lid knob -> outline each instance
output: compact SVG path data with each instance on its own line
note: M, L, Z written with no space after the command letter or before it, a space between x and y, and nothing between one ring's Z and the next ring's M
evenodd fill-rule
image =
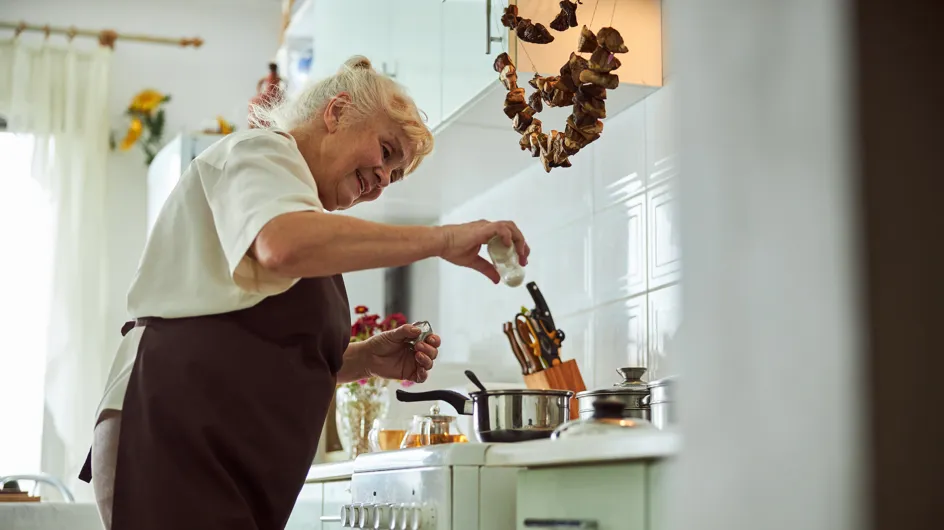
M594 401L592 405L594 409L593 416L594 419L619 419L623 417L625 404L617 398L601 398Z
M434 403L430 408L430 415L435 416L441 415L440 414L440 408L438 403Z
M642 377L645 373L647 369L644 367L624 367L622 368L618 368L617 371L624 379L623 383L640 382Z

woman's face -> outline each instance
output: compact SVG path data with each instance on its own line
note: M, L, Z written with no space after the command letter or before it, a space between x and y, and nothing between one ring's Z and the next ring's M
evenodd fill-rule
M377 199L386 187L403 177L403 168L410 159L409 144L400 127L382 112L359 123L342 126L340 120L348 101L342 95L332 100L328 105L322 118L324 122L316 160L313 156L305 155L315 179L323 206L329 211L346 209L356 204Z

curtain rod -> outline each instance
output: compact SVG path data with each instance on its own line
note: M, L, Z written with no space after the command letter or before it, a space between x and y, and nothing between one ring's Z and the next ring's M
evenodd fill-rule
M113 48L115 40L121 40L173 45L198 48L205 42L200 37L190 38L178 38L160 37L140 34L120 33L110 30L96 30L79 29L72 27L59 27L48 25L37 25L20 22L16 23L0 21L0 29L13 29L16 37L24 31L44 32L47 37L53 33L66 35L70 41L76 36L91 37L97 37L101 45Z

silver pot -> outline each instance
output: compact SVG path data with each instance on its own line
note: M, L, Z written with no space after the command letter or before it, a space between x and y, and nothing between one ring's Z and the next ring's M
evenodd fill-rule
M677 416L674 403L676 378L674 376L670 376L648 383L648 387L650 395L646 400L649 406L651 414L651 421L653 425L660 429L677 423Z
M640 379L646 373L646 368L640 367L624 367L616 370L623 377L623 381L611 387L580 392L576 395L579 409L579 418L584 419L592 417L594 412L593 402L598 399L607 398L616 398L624 403L623 417L650 420L650 412L648 404L643 401L651 393L645 382Z
M569 419L570 398L574 395L572 391L562 390L526 390L522 389L496 390L471 393L468 398L459 393L447 390L438 390L422 392L408 392L398 389L395 395L400 402L444 401L450 404L458 413L473 416L476 438L481 442L515 442L546 438L550 438L554 430Z

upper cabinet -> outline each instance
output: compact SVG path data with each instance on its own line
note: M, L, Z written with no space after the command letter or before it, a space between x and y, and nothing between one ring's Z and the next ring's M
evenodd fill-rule
M404 86L416 103L418 108L426 114L429 126L434 129L443 119L443 92L442 81L443 55L440 44L443 37L442 10L442 0L398 0L394 2L386 1L381 2L390 13L387 21L391 36L380 53L381 62L390 64L388 74Z
M561 11L559 2L542 0L519 0L513 4L518 5L519 16L541 23L548 28L555 40L546 44L537 44L520 41L514 32L508 32L512 50L510 54L519 72L537 72L543 75L559 75L560 68L568 61L571 53L576 52L581 29L585 24L594 34L604 27L612 27L618 30L629 51L616 55L622 66L611 72L619 76L621 85L634 85L654 87L662 86L663 79L662 60L662 25L661 2L657 0L583 0L576 10L577 26L561 32L549 28L549 24Z
M528 84L535 72L555 76L576 49L581 27L586 24L593 32L610 25L621 32L629 52L618 56L620 87L607 91L606 114L611 117L648 96L663 85L661 0L583 0L576 9L578 25L563 32L549 29L555 40L545 45L522 42L500 23L506 4L518 5L519 15L548 27L561 9L557 0L304 0L309 14L292 21L293 33L309 31L313 40L312 80L333 74L350 55L366 55L377 69L401 83L427 117L436 139L435 151L410 178L386 191L382 200L359 206L352 214L371 219L398 222L430 221L522 170L542 163L519 147L520 134L513 130L512 121L502 112L506 92L492 66L496 57L506 51L519 69L518 85L530 93L532 89ZM539 115L546 130L564 130L570 108L545 108ZM583 163L578 152L571 161L575 166Z
M442 77L443 117L453 116L487 89L499 82L493 67L494 60L502 53L508 51L509 39L507 31L501 26L502 2L495 0L438 0L442 7L441 27Z

